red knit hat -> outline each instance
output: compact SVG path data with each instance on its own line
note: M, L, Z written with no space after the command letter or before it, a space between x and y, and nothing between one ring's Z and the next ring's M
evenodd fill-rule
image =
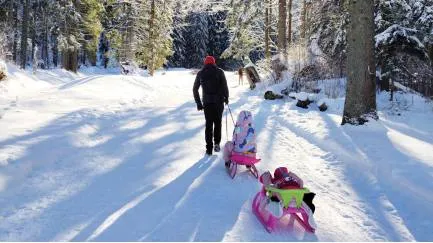
M216 63L215 58L212 56L207 56L205 59L204 64L206 65L210 64L215 65Z
M302 180L295 174L288 171L289 170L285 167L278 167L274 172L274 177L272 183L276 185L278 188L283 189L289 189L302 188L303 184Z

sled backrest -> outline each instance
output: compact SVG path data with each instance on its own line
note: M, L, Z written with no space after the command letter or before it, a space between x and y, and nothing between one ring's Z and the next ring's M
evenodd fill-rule
M233 134L234 151L240 153L256 153L256 143L255 130L253 124L253 120L251 112L247 111L242 111L238 116L237 120Z
M284 208L287 208L292 200L293 199L295 199L296 203L296 207L299 208L302 206L303 198L304 194L309 192L308 188L296 189L280 189L270 186L266 186L265 188L266 192L270 195L275 194L273 193L279 194L283 202Z

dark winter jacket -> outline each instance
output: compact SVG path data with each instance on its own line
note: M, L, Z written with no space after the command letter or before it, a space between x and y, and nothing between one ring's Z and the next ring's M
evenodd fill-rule
M194 99L198 106L204 105L212 103L221 104L224 102L228 103L229 94L229 90L227 84L226 78L223 70L219 68L215 65L205 65L201 71L199 71L196 77L193 88ZM200 85L202 88L202 100L200 99L199 90Z

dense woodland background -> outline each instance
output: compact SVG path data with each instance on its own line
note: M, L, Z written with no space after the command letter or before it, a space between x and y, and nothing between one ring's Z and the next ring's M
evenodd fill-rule
M262 73L275 73L276 65L271 63L271 57L279 53L285 53L289 69L295 80L308 81L326 78L346 76L347 30L350 17L347 0L325 0L321 1L299 0L215 0L211 1L165 0L0 0L0 53L2 57L18 64L23 68L30 67L47 69L57 67L75 71L83 66L117 67L121 63L133 64L149 70L150 74L164 65L171 67L199 68L205 55L214 55L222 69L233 70L252 62L260 68ZM389 90L394 81L414 89L429 97L433 96L433 0L374 0L376 82L382 90ZM280 78L277 71L276 82Z

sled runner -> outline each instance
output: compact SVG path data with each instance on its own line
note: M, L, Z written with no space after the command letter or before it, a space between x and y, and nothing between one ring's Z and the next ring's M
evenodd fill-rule
M246 166L246 167L252 174L255 178L258 178L258 171L254 164L259 163L260 159L249 157L239 154L232 152L231 156L229 161L226 161L226 167L229 174L232 179L236 176L237 170L238 165Z
M302 181L301 184L301 188L280 189L274 184L270 184L262 179L266 173L261 176L260 181L262 182L263 186L262 190L255 195L252 205L252 210L262 224L269 233L273 232L278 228L293 229L296 220L307 232L314 233L316 228L316 225L313 217L314 205L312 204L312 200L315 194L311 193L308 188L302 187ZM269 205L272 203L279 203L281 210L280 214L271 211ZM312 194L312 197L307 196L310 200L308 205L305 199L306 194ZM282 181L287 182L291 180L286 177Z

